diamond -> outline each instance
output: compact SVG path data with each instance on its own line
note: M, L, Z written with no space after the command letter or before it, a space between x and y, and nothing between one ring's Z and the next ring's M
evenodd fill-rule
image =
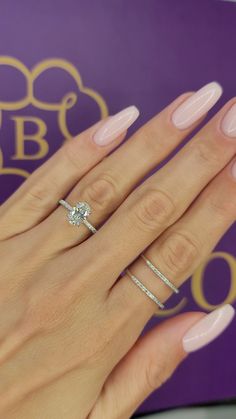
M91 212L91 209L89 205L85 202L78 202L68 213L68 217L70 224L77 225L79 225L83 223L83 222Z

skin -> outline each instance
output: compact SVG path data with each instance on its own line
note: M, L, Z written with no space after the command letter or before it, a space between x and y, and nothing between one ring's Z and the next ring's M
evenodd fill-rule
M206 314L200 312L184 313L165 321L140 338L143 328L157 310L156 305L125 276L118 278L126 266L140 278L145 278L145 285L165 303L172 293L161 281L153 281L153 275L139 256L142 251L179 287L211 251L236 219L236 183L230 170L236 151L236 140L225 137L220 128L220 121L236 99L229 102L173 157L153 175L136 187L144 177L173 151L198 124L184 130L176 129L171 121L171 114L177 106L189 96L191 92L181 96L143 126L119 148L125 133L107 146L100 147L93 142L93 136L101 121L66 143L44 164L36 170L0 208L0 317L0 414L5 419L85 419L127 419L147 396L162 385L186 357L181 340L186 331ZM93 210L88 219L99 231L93 236L84 225L77 228L67 223L65 209L57 204L62 197L72 203L80 200L89 202Z

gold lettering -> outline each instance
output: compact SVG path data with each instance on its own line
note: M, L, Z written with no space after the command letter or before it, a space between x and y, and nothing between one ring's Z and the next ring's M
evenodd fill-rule
M206 310L211 311L224 304L231 304L235 302L236 296L236 259L231 255L225 252L213 252L205 262L201 264L193 274L191 284L192 294L195 300L199 306ZM222 258L227 262L230 269L231 277L231 283L229 291L227 296L224 301L223 301L218 305L214 305L209 303L204 296L203 287L204 272L206 267L208 263L217 258ZM216 278L216 280L221 280L221 278Z
M174 307L170 309L165 309L157 311L156 316L157 317L166 317L175 315L181 312L182 310L186 305L188 301L186 297L183 297L179 303Z
M47 127L44 121L39 118L35 117L30 117L16 116L11 118L15 123L16 152L12 157L12 159L23 160L37 160L42 158L46 156L48 152L49 148L48 144L44 137L47 132ZM38 148L38 152L34 154L25 154L25 145L26 141L32 141L37 143ZM25 124L29 122L32 123L36 126L37 130L34 134L26 135L25 132Z

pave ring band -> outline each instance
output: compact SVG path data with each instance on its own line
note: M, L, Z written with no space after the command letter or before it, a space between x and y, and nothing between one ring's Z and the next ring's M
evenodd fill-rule
M125 269L127 270L125 271L133 282L151 299L152 300L162 309L164 309L165 306L164 305L151 291L147 289L143 283L134 275L131 273L129 269Z
M73 225L79 226L80 224L84 224L93 234L97 232L96 228L86 219L92 212L91 208L87 202L80 201L75 204L75 206L71 206L69 203L62 199L57 202L61 205L68 210L67 218L69 223ZM159 300L157 296L154 295L136 276L131 273L129 269L126 269L125 273L126 272L129 277L149 298L157 304L159 308L164 309L165 305ZM167 278L165 276L144 254L140 255L145 262L147 266L151 269L153 273L157 276L170 288L176 293L179 293L179 291L171 281Z
M147 265L152 271L155 275L159 277L169 288L177 294L179 293L179 289L161 272L144 254L141 254L142 259L144 260Z
M165 305L160 301L158 297L151 292L136 276L131 273L129 269L126 269L126 272L129 277L146 295L153 301L157 304L159 308L164 309ZM140 255L147 265L152 271L155 275L159 277L167 286L173 290L176 294L179 293L179 289L167 278L165 276L144 254Z
M69 204L64 200L59 200L59 204L60 204L65 208L69 211L68 212L67 217L70 224L78 226L83 223L93 234L97 232L96 228L87 220L88 215L90 215L92 211L91 208L87 202L78 201L74 207Z

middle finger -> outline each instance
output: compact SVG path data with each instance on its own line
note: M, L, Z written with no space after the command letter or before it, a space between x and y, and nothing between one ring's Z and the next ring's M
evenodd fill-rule
M196 126L203 115L214 105L221 95L222 89L217 83L211 82L194 94L188 93L181 96L136 132L122 147L105 159L81 179L65 200L73 206L78 200L88 202L92 209L92 213L88 218L91 224L96 227L102 222L117 208L138 182L169 154ZM67 223L65 209L60 206L38 227L38 235L44 236L51 232L48 244L54 252L73 246L80 243L92 233L84 226L79 226L79 230ZM171 115L176 115L176 108L178 117L179 111L187 110L188 119L171 118ZM59 229L53 227L63 223Z
M232 131L232 123L236 124L235 97L223 107L205 127L162 168L134 191L94 236L90 238L89 245L103 251L103 257L106 268L104 278L109 288L123 270L127 266L150 244L165 230L177 220L183 214L205 186L222 170L233 157L236 151L236 129ZM112 260L116 260L115 265L108 262ZM75 247L74 252L78 251Z

